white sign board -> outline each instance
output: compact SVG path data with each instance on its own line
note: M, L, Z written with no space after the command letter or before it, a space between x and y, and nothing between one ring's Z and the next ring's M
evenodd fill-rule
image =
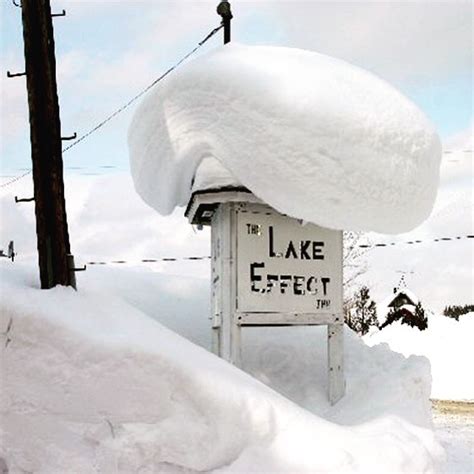
M280 214L265 206L254 204L249 204L238 209L236 222L237 230L237 311L244 313L262 313L266 312L279 313L320 314L325 313L338 314L342 313L342 232L324 228L311 224L303 225L300 221Z
M327 325L328 369L328 393L331 403L337 402L345 393L344 364L344 324L342 310L342 231L336 231L309 224L303 225L297 220L280 214L257 200L252 194L241 191L223 191L218 193L194 195L193 200L188 207L190 222L211 224L212 252L212 309L213 349L215 353L237 366L241 366L241 329L256 326ZM210 212L212 217L210 221L204 214Z

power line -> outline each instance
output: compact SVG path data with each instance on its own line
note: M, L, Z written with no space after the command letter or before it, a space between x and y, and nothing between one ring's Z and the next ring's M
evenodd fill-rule
M375 248L379 248L390 247L400 245L414 245L422 243L435 243L451 241L457 241L465 239L474 239L474 235L469 234L464 236L442 237L425 240L419 240L421 239L405 241L397 242L380 243L372 244L360 244L355 247L362 248L368 248L370 249Z
M197 45L194 49L189 52L165 72L157 78L150 84L126 103L103 120L68 146L63 149L63 154L69 150L98 130L126 109L137 100L145 94L169 74L183 63L187 59L192 55L223 27L223 24L214 29L201 41Z
M145 258L134 260L117 259L108 261L100 260L95 260L87 261L86 264L92 266L118 265L131 264L139 265L153 263L164 263L190 261L197 261L210 260L212 256L206 255L208 256L196 256L174 257ZM380 243L372 244L359 244L354 246L354 247L374 249L375 248L386 248L401 245L411 245L423 243L436 243L452 241L457 241L465 239L474 239L474 234L468 234L468 235L449 237L442 237L425 240L418 240L399 242ZM413 273L413 271L409 272L403 272L399 271L399 273Z
M116 110L95 126L85 133L72 143L63 149L62 152L66 152L75 146L100 129L114 118L127 109L131 105L178 67L198 50L225 25L222 24L215 28L189 52L176 63L167 70L141 91L133 97L126 103ZM6 187L14 183L32 173L32 170L28 170L27 172L15 177L7 182L0 185L0 189Z
M443 154L462 153L473 153L473 150L471 149L467 149L463 150L445 150L444 149Z
M196 261L209 260L212 258L209 256L189 256L187 257L170 257L154 258L142 259L134 261L122 260L100 261L91 261L85 262L89 265L97 265L99 266L113 264L122 264L133 263L137 264L148 263L174 262L183 261Z
M1 184L0 187L1 188L7 187L8 186L18 181L23 178L32 173L32 170L30 169L24 173L18 176L17 176L6 182Z
M172 257L150 258L146 258L130 261L124 259L107 261L91 261L85 262L89 265L98 266L118 264L136 264L155 263L187 261L199 261L211 259L211 256L189 256L185 257ZM469 234L464 236L444 237L426 240L417 240L401 242L380 243L374 244L359 244L354 247L362 248L385 248L400 245L410 245L424 243L434 243L450 241L458 241L464 239L474 239L474 235ZM406 273L414 273L412 272L403 272Z
M178 67L201 47L221 29L224 28L225 34L228 38L224 43L230 41L230 20L232 16L230 9L223 14L219 10L220 4L217 11L223 18L222 24L215 28L189 52L176 63L139 93L137 94L126 103L103 120L68 146L63 149L62 153L66 152L78 144L101 128L126 109L137 100L145 94L170 73ZM24 173L0 185L0 189L8 186L31 174L33 170L29 170ZM469 149L465 150L445 150L442 154L448 154L457 152L468 153L472 153L474 150ZM12 0L13 5L20 8L22 7L21 1Z

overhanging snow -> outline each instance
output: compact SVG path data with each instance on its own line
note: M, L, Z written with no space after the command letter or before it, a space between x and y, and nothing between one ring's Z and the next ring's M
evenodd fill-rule
M422 222L431 212L439 180L440 142L435 130L420 110L391 86L373 75L343 61L313 52L288 48L238 45L234 43L218 49L187 64L154 89L145 99L135 114L129 133L131 167L136 190L147 203L161 213L166 214L189 201L195 170L203 158L217 158L235 179L272 207L288 215L331 228L394 233L408 231Z

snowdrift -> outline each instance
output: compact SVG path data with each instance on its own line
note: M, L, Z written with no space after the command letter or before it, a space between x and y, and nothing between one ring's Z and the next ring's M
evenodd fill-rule
M2 264L2 292L1 329L2 335L1 454L12 472L180 472L218 469L222 472L277 471L298 472L433 472L442 454L431 430L420 426L430 424L428 416L421 420L410 420L411 409L405 409L403 417L390 414L392 400L385 400L386 413L360 425L344 426L329 422L299 407L256 380L167 329L118 297L104 290L83 289L78 293L64 287L42 292L30 285L35 271L30 268L23 272ZM426 393L429 388L425 360L421 358L406 359L385 349L372 349L351 342L348 351L359 355L359 363L371 353L373 362L359 388L371 377L381 377L385 366L395 367L398 384L419 388L408 392L399 406L412 407L427 402ZM375 404L380 407L384 399L379 397ZM129 286L133 286L133 279L128 275ZM371 395L362 390L366 399Z
M472 374L472 362L474 358L474 346L471 341L474 333L474 314L470 313L459 317L459 321L440 315L433 315L428 318L428 328L423 331L396 322L379 331L364 338L365 342L372 346L383 343L388 344L391 349L406 356L415 355L425 356L430 360L433 379L431 397L435 399L469 401L474 401L474 378Z
M438 135L420 110L388 84L369 73L340 60L312 52L288 48L238 45L233 42L185 65L154 89L137 109L129 131L131 168L136 189L144 201L161 213L168 214L177 206L185 205L189 199L194 175L199 164L204 158L213 158L219 161L235 180L280 212L330 228L396 233L410 230L427 218L433 206L438 184L441 149Z

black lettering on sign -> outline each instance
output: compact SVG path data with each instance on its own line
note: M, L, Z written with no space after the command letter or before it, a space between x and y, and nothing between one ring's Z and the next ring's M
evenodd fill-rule
M296 259L298 258L298 256L296 250L292 241L290 239L288 246L285 256L285 259L287 259L291 256Z
M267 291L269 294L276 285L278 281L278 277L277 275L269 274L267 276Z
M326 245L321 241L301 240L295 243L293 240L289 240L285 252L275 252L275 240L274 227L269 225L268 230L268 254L270 258L279 257L284 257L286 259L317 260L324 260L323 247ZM247 232L254 234L261 235L261 226L257 225L247 224Z
M304 287L305 277L303 276L294 276L293 289L294 294L297 295L304 295L305 291Z
M264 268L264 265L265 266L263 262L255 262L250 264L250 273L251 287L251 291L256 292L260 292L263 290L258 289L256 283L263 280L261 276L256 274L255 271L258 268Z
M327 299L317 299L316 302L316 309L322 309L329 308L331 303L331 300Z
M324 277L320 279L322 280L321 281L323 286L323 293L326 297L327 293L327 286L330 281L330 278L328 277Z
M288 294L298 296L328 296L331 277L324 277L318 278L314 276L307 277L300 275L284 274L280 275L276 274L270 274L265 272L265 262L254 262L250 264L250 287L252 292L263 294L268 294L276 292L282 295ZM316 305L319 310L330 306L331 302L329 299L315 299ZM265 273L260 273L261 268Z
M322 254L322 250L323 249L319 248L324 246L324 242L313 241L312 244L312 254L314 260L322 260L324 259L324 255Z
M246 225L247 227L247 231L248 235L253 235L260 236L261 234L261 226L258 224L251 224L247 223Z
M301 259L303 259L310 260L311 258L310 254L308 253L311 243L310 239L305 241L301 241L300 245L300 249Z
M292 279L292 276L290 275L280 275L280 292L281 294L285 294L288 287L289 287L289 283Z
M307 292L312 295L316 295L318 293L317 284L317 278L313 276L312 276L308 278L306 286Z
M276 253L274 251L274 243L273 226L269 226L269 257L276 257Z

